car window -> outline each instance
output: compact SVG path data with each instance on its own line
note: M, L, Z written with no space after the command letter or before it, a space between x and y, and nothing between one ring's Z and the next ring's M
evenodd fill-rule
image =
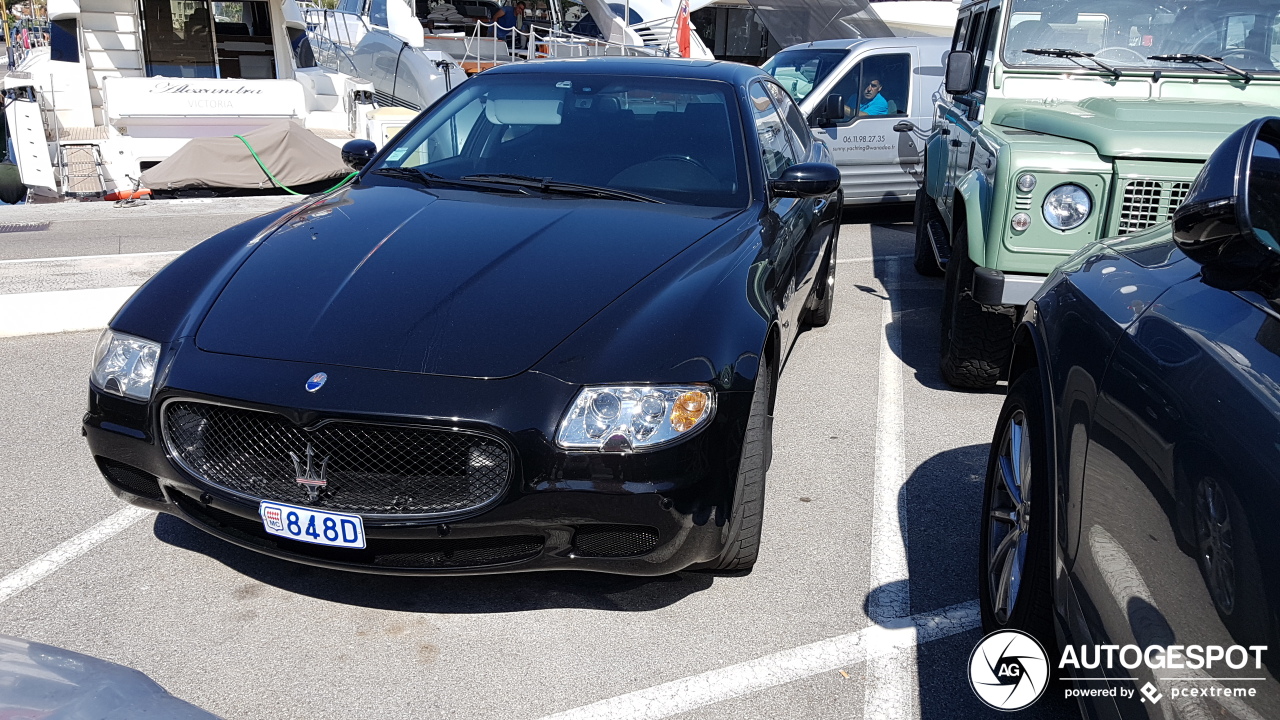
M732 85L723 82L654 77L546 73L482 74L459 86L439 105L394 138L381 163L370 169L375 174L380 167L414 167L449 179L482 174L514 174L630 191L673 202L719 207L743 207L749 201L741 113Z
M764 169L769 179L777 179L785 169L798 162L797 154L787 138L787 131L768 94L760 82L752 82L749 93L753 111L754 126L759 139Z
M981 47L981 51L976 59L978 63L975 87L976 92L984 93L987 86L987 80L992 66L995 60L995 51L1000 29L999 24L1000 10L996 8L988 12L986 19L986 26Z
M955 51L963 49L968 30L973 15L967 14L958 19L952 42L951 50Z
M812 143L812 135L802 114L788 93L773 83L766 83L766 87L774 102L775 106L782 116L789 131L789 138L801 159L808 157L808 153Z
M842 49L821 49L799 48L780 52L763 65L762 69L771 75L800 103L813 89L822 83L830 74L848 55L849 51Z
M972 16L969 33L966 36L964 44L964 50L969 51L975 51L976 47L982 38L982 31L986 14L982 11Z
M910 86L912 77L910 56L907 52L870 56L849 71L833 88L832 93L844 97L844 115L837 121L837 125L847 125L865 117L906 116L909 110Z

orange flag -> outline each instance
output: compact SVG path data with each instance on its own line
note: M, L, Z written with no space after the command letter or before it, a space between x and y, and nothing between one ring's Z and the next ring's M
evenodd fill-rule
M677 17L677 25L676 32L678 49L681 57L690 57L690 48L691 44L690 35L691 28L690 21L688 0L681 0Z

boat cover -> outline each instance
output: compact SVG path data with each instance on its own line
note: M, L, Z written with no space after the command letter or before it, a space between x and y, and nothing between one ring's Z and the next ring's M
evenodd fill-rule
M242 141L235 136L198 138L190 141L167 159L142 173L143 186L156 190L171 190L205 188L265 189L275 186ZM245 138L278 181L288 187L341 178L351 171L342 161L339 148L322 139L293 120L283 120L244 134Z

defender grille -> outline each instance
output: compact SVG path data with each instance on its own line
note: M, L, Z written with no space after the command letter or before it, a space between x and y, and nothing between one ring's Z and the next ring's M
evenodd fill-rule
M1130 180L1124 187L1120 216L1117 231L1122 234L1139 231L1167 221L1171 218L1174 211L1185 199L1192 183L1184 181Z
M164 409L164 435L170 452L187 470L205 481L252 497L340 511L374 514L446 515L478 508L497 500L508 483L512 465L507 446L493 437L471 432L333 421L305 430L277 414L188 401L169 402ZM325 483L312 490L297 481L300 477Z

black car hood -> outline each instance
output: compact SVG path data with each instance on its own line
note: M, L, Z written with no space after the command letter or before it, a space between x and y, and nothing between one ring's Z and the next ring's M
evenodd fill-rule
M507 377L526 370L586 321L659 266L726 221L733 213L707 208L558 197L514 197L465 191L430 193L402 186L363 186L298 216L265 240L229 281L198 330L197 345L207 351L263 358L464 377Z

